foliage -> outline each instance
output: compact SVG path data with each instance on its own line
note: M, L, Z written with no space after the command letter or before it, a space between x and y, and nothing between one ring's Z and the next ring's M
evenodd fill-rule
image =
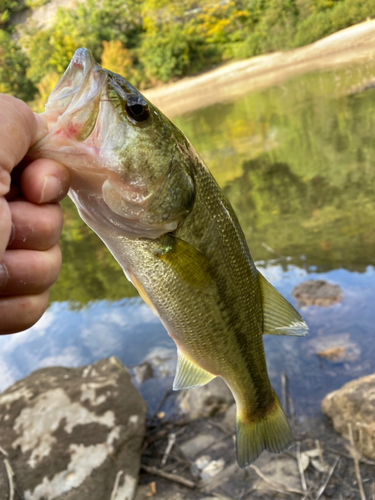
M364 79L374 80L375 68L367 66L326 73L309 74L284 83L282 88L276 87L249 94L232 104L218 105L175 119L176 123L202 156L234 206L255 260L267 260L281 255L291 257L300 264L300 256L304 255L306 266L313 265L325 270L342 267L362 272L370 265L375 266L375 232L374 228L375 210L374 186L375 182L375 150L372 138L375 121L373 110L374 89L347 97L345 89L356 87ZM269 246L276 252L270 253Z
M199 3L194 0L88 0L79 2L71 9L59 9L53 24L43 29L29 22L19 29L19 41L5 42L2 35L2 58L7 53L6 66L22 65L22 71L17 79L26 76L29 81L25 85L30 88L30 82L38 86L51 73L62 74L77 47L84 46L91 50L96 60L116 72L120 73L142 88L205 70L223 62L235 58L249 57L267 52L291 48L307 44L345 27L362 21L375 14L375 0L203 0ZM48 0L3 0L0 4L0 28L12 33L11 15L26 7L36 9ZM25 98L25 91L19 92L20 87L10 81L0 80L3 90ZM2 78L8 78L9 70L1 72Z
M0 29L0 92L14 95L26 101L32 99L36 90L32 83L27 79L26 74L28 63L27 56L21 51L19 47L11 38L11 37L7 31Z
M13 27L11 23L11 16L16 13L22 11L25 7L21 0L0 0L0 28L5 30L12 31Z
M120 40L115 40L105 41L102 42L103 50L101 57L101 66L115 73L120 74L127 79L132 81L135 85L138 83L135 82L136 76L133 66L133 60L128 49L124 47Z
M38 83L48 72L56 72L60 74L64 71L76 49L83 46L91 50L96 60L100 61L103 50L103 42L120 42L122 46L133 47L138 33L142 29L140 17L136 15L137 7L136 0L126 3L121 0L88 0L84 3L78 3L75 9L59 9L53 26L44 30L39 30L35 25L22 33L19 43L28 53L30 64L28 75L33 82Z
M342 96L344 88L351 87L363 79L363 69L304 75L286 83L282 86L253 93L232 103L197 111L177 119L177 124L188 137L205 160L233 205L245 234L254 260L263 260L283 256L285 264L296 263L301 266L300 256L304 256L303 266L317 266L318 270L342 268L364 272L369 265L375 266L375 200L374 196L375 174L375 149L373 141L375 118L373 111L374 89L352 96ZM51 292L51 300L69 300L79 305L94 299L114 300L135 295L135 291L101 241L84 224L70 201L65 198L63 205L65 223L62 238L63 268L59 279ZM375 77L375 69L370 67L368 77Z

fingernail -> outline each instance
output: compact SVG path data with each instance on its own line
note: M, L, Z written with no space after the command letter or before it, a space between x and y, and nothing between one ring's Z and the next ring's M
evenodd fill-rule
M62 192L62 185L60 179L52 175L46 175L44 178L44 183L42 189L41 197L39 203L46 203L51 202L57 200L61 196Z
M8 243L8 247L13 241L15 236L15 227L13 223L11 225L11 230L9 239Z
M42 115L35 113L34 114L34 115L38 124L38 128L35 134L33 143L35 143L45 136L48 132L48 123L45 117Z
M8 280L9 276L6 268L5 265L0 263L0 290L4 289L6 287Z

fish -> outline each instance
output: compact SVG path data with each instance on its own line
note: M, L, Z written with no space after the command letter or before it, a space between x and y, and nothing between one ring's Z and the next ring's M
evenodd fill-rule
M236 435L237 462L241 468L247 467L266 449L277 454L289 448L293 441L290 427L277 395L269 381L263 344L263 334L303 336L308 332L308 327L298 312L262 275L254 264L244 235L234 210L208 169L183 133L123 77L100 67L86 48L80 48L75 52L69 65L49 97L43 114L48 123L48 133L28 153L33 158L52 158L69 167L72 181L69 194L83 220L103 241L144 300L158 317L177 346L177 365L173 388L177 390L200 387L221 376L233 394L237 406Z

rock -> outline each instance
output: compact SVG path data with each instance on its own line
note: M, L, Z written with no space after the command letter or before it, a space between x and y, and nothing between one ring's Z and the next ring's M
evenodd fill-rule
M204 497L199 500L227 500L227 497L222 497L216 496L214 497Z
M203 481L207 480L215 476L221 472L224 468L225 466L225 462L223 458L218 459L220 460L214 460L209 463L202 469L200 474Z
M274 455L265 450L258 460L254 464L261 472L266 477L277 487L277 486L287 490L290 489L300 489L300 478L296 460L284 454L282 455ZM271 485L258 475L253 484L254 489L259 490L269 490Z
M236 423L236 412L237 408L236 407L236 403L235 403L230 406L226 412L224 419L224 422L228 428L230 432L234 432L235 431Z
M304 347L308 356L312 357L317 355L333 364L347 362L351 363L359 359L361 354L361 350L358 344L352 340L349 333L343 332L339 334L327 335L318 335L317 337L307 340Z
M177 360L177 352L175 348L174 349L159 346L151 349L142 363L148 363L151 367L153 371L153 376L158 378L167 377L175 374L176 370Z
M334 285L323 280L308 280L298 285L293 289L292 294L293 298L297 301L297 306L299 307L316 305L317 306L328 307L334 304L341 302L343 297L341 289L338 285Z
M375 461L375 373L347 383L341 388L327 395L323 400L321 405L323 413L332 419L334 429L348 439L348 423L352 425L355 446L363 453Z
M153 369L151 365L148 361L143 361L143 362L135 367L134 368L134 373L136 378L139 383L142 383L149 379L153 377Z
M180 447L181 450L187 458L191 460L195 458L201 451L207 448L214 443L216 439L213 435L207 434L199 434L199 435L183 443Z
M226 411L228 408L234 401L233 395L223 380L219 376L207 384L199 388L182 391L178 398L179 405L183 412L188 414L192 420L203 417L210 417L217 413Z
M140 452L145 430L146 404L131 383L129 373L117 358L111 357L85 367L75 368L51 367L38 370L12 386L0 395L0 445L7 454L8 461L13 470L15 487L24 500L51 500L55 499L74 500L131 500L134 496L140 464ZM0 460L0 498L9 498L8 477Z

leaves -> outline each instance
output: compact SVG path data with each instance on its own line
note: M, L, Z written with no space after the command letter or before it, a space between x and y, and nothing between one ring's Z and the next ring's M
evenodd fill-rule
M0 66L5 66L0 75L1 90L25 99L31 99L36 87L50 73L62 73L68 64L74 51L79 47L84 46L91 50L95 59L114 71L120 73L142 88L206 70L224 61L307 44L337 30L364 20L375 12L375 0L229 0L224 2L205 0L198 3L194 0L126 0L89 0L77 3L72 9L59 9L53 25L43 29L29 23L20 29L18 42L1 42ZM49 0L28 0L24 3L14 0L1 0L0 5L0 28L11 34L16 29L12 24L12 15L28 7L35 10ZM12 75L12 67L16 67L17 76Z

